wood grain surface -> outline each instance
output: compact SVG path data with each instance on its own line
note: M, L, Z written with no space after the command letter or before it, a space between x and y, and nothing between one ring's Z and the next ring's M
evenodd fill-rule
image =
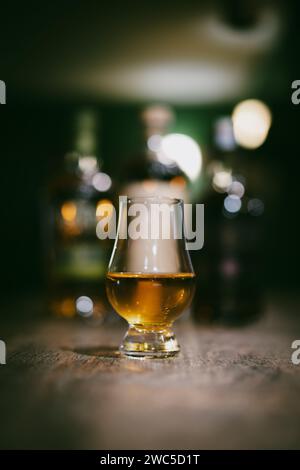
M178 324L176 333L183 349L178 357L165 360L150 360L128 359L120 356L116 349L126 328L122 323L109 323L92 327L80 321L59 321L40 315L38 307L32 320L18 322L4 321L0 330L0 338L6 340L8 351L7 364L0 366L0 413L1 419L0 448L118 449L163 449L300 448L300 367L291 363L291 341L300 338L300 328L297 305L270 303L263 321L243 329L231 329L194 326L188 319ZM7 306L3 313L6 318L14 314Z

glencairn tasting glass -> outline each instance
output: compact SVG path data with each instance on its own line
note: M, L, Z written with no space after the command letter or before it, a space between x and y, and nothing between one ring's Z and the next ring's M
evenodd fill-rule
M193 297L195 276L186 245L184 234L184 208L182 200L165 198L147 197L129 199L125 197L120 200L118 229L114 247L109 265L106 281L107 294L111 304L121 317L127 320L129 328L120 347L121 352L128 356L145 357L165 357L175 355L179 350L179 346L172 328L173 323L189 305Z

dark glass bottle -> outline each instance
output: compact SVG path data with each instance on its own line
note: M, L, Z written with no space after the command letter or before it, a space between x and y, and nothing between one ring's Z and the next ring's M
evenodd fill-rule
M197 321L230 325L241 325L249 323L257 318L262 313L263 287L262 275L263 267L262 263L263 209L263 202L256 197L252 197L252 189L247 177L248 173L244 155L236 147L232 133L230 117L217 122L211 154L211 162L208 167L209 184L204 198L205 208L205 240L203 249L192 254L198 281L194 303L194 316Z
M82 111L75 116L73 152L66 154L63 160L61 169L54 179L50 181L48 189L48 201L46 215L47 257L47 271L49 300L51 311L61 317L74 317L76 312L83 316L101 320L107 311L107 304L104 285L105 275L111 250L111 240L99 240L96 234L100 204L113 204L113 185L110 177L102 171L102 162L96 157L98 134L97 117L95 113L90 111Z
M175 162L164 157L160 151L160 145L162 140L174 118L174 114L170 108L160 105L153 105L144 109L141 114L141 124L143 128L142 135L143 136L140 150L128 160L122 171L121 193L129 197L161 196L184 199L187 203L188 197L188 181L184 173Z

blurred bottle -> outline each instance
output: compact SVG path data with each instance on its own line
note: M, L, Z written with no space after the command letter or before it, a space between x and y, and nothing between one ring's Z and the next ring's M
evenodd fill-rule
M61 317L73 317L78 313L82 316L97 321L101 321L107 311L108 306L106 300L104 285L105 275L112 246L110 240L99 240L96 235L96 228L98 220L100 204L113 204L113 189L111 177L102 171L102 163L96 156L98 144L98 124L97 115L88 109L75 115L73 129L73 151L65 155L59 174L48 185L48 211L45 211L46 220L47 252L47 274L51 311Z
M174 113L169 107L160 105L153 105L145 108L141 113L142 137L141 149L129 159L122 173L122 177L121 194L131 197L157 196L183 199L187 203L188 197L188 181L185 174L179 167L174 160L167 158L161 150L161 143L174 119Z
M163 144L164 139L169 133L175 117L172 109L167 106L159 105L152 105L145 108L141 113L140 119L142 130L141 143L140 150L128 160L122 173L123 179L123 183L120 189L120 193L129 197L164 197L182 199L185 203L189 202L189 181L187 175L180 167L176 161L176 155L173 153L179 152L174 143L168 148L168 152L164 151ZM146 240L140 240L140 245L137 240L133 250L129 251L128 258L129 256L128 264L134 272L137 266L139 266L141 254L145 251L147 244ZM158 254L160 264L167 267L170 263L168 251ZM149 250L152 250L152 244L149 240ZM186 160L186 153L182 156ZM143 213L138 215L143 218ZM189 314L189 310L185 313Z
M196 320L200 322L213 322L229 325L241 325L249 323L257 318L262 310L263 287L262 274L262 239L263 229L262 224L263 202L259 199L251 196L252 188L243 175L246 174L244 157L238 149L235 142L230 118L222 118L216 122L213 143L211 150L211 162L208 167L207 174L209 181L204 199L205 207L205 242L202 251L192 253L194 268L198 276L198 282L194 304L194 315Z

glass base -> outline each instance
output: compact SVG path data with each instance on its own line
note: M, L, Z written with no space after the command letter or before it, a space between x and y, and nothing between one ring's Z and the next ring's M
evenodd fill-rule
M175 356L180 350L180 348L175 335L171 328L169 327L162 329L144 329L141 327L130 325L121 345L120 348L121 353L127 356L139 358L161 358Z

